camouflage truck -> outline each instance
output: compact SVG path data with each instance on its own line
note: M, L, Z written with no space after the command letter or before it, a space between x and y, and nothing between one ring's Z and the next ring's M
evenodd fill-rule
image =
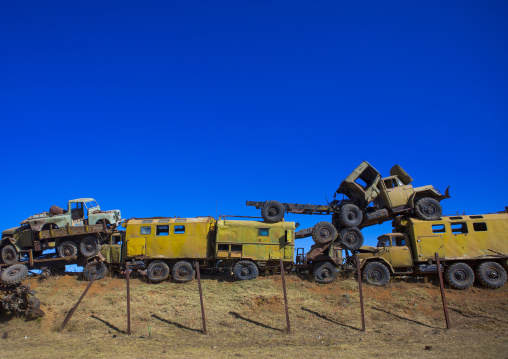
M443 195L431 185L419 187L413 187L411 183L413 179L398 165L393 166L388 177L382 178L379 172L365 160L343 181L335 192L333 201L327 205L319 205L284 203L276 201L259 202L247 201L247 205L261 209L262 218L269 223L275 223L283 219L285 212L300 214L332 215L331 223L325 221L317 223L314 227L299 231L296 236L300 238L311 236L317 244L332 242L337 239L347 250L356 251L363 243L363 236L360 230L365 227L391 220L402 215L413 215L425 220L435 220L440 218L442 211L440 201L449 197L449 186ZM337 199L341 195L348 198Z
M155 218L131 219L124 222L125 232L114 234L110 237L110 244L102 246L100 254L104 261L92 261L84 269L85 276L89 279L93 276L101 278L105 273L107 268L104 262L110 267L124 269L126 264L142 269L146 267L146 274L151 282L165 281L170 275L175 282L188 282L194 278L196 260L202 268L227 267L238 280L256 279L260 271L269 270L279 266L281 257L286 265L293 264L294 258L294 222L282 222L273 224L255 221L219 219L218 221L211 217L198 217L196 218Z
M121 215L119 210L102 211L96 201L92 198L80 198L68 202L67 211L57 206L51 206L50 211L33 215L21 222L21 226L8 229L3 231L0 241L1 264L13 264L19 261L20 255L27 254L31 251L34 258L38 258L45 250L55 248L60 257L70 257L75 256L79 253L85 257L91 257L97 254L100 244L104 239L106 234L114 230L121 220Z
M444 216L440 220L426 221L413 218L402 218L394 221L394 232L380 236L376 247L364 246L359 249L358 257L363 271L363 280L373 285L383 285L387 283L391 276L419 276L437 272L434 253L438 253L444 272L445 279L450 286L457 289L466 289L473 285L476 277L481 284L489 288L498 288L504 285L507 279L508 259L508 213L504 212L480 215Z

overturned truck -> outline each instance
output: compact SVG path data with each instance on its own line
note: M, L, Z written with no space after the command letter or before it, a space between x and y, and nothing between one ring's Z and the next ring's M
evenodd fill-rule
M247 201L247 206L253 206L261 210L261 214L264 220L270 223L275 223L283 219L285 213L325 215L332 215L331 222L320 222L312 228L301 230L295 234L297 238L312 236L315 242L319 244L331 242L338 238L344 247L351 251L356 251L362 246L363 242L362 228L392 220L402 215L415 216L424 220L438 220L442 214L441 200L449 198L449 186L443 195L431 185L416 187L411 186L413 179L398 165L393 166L388 177L381 178L380 173L365 160L343 181L335 192L333 200L327 205L311 205L287 203L281 203L277 201L258 202L254 201ZM341 194L343 198L339 200Z

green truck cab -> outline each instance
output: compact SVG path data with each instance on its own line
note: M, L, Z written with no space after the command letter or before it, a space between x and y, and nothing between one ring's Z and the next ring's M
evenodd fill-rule
M498 288L504 285L507 279L508 257L508 213L502 212L491 214L477 215L447 216L435 221L425 221L413 218L401 218L393 222L395 232L380 236L376 247L363 246L359 249L358 258L363 269L363 277L366 282L375 285L384 285L389 281L390 276L405 275L424 275L437 272L435 261L437 252L443 267L445 278L450 286L457 289L466 289L473 285L476 277L481 284L489 288Z
M233 275L240 280L255 279L260 272L279 266L281 258L286 265L294 263L294 238L295 222L268 223L255 221L220 219L216 221L213 217L197 217L195 218L153 218L131 219L123 223L126 231L110 235L110 243L101 247L101 259L110 266L124 268L126 264L146 270L146 274L151 282L159 282L167 279L170 275L175 282L188 282L194 278L196 261L204 269L220 266L230 268ZM98 274L103 276L104 266L94 261L85 270L85 276Z

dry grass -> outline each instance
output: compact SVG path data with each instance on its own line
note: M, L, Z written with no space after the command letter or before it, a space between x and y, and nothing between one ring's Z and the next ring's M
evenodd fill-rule
M126 298L125 281L120 278L107 278L94 284L64 331L59 330L67 312L75 303L87 285L75 276L63 276L40 282L30 278L29 283L36 289L46 316L38 320L27 322L20 318L3 316L0 320L0 333L8 332L8 339L0 339L2 347L2 358L85 358L89 357L106 358L202 358L275 357L279 358L332 357L426 358L461 357L466 353L468 358L505 357L508 349L505 332L508 327L508 300L506 287L495 291L476 288L466 291L447 291L453 329L445 330L439 290L433 283L392 282L385 288L364 286L367 332L361 332L358 287L353 279L344 279L328 285L321 285L291 276L287 277L287 284L292 334L285 334L285 316L280 276L261 278L253 281L237 282L218 277L204 277L203 285L208 331L208 336L201 335L201 321L197 281L185 284L170 283L149 284L137 279L131 279L132 307L132 336L126 335ZM432 346L432 350L425 350L425 346Z

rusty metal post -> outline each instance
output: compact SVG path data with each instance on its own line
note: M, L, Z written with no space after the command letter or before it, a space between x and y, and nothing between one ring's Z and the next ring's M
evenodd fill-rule
M65 319L61 327L62 331L72 316L84 297L94 282L95 278L93 276L90 282L81 296L78 301L68 314Z
M29 262L30 266L33 266L34 265L34 261L33 252L31 248L29 251Z
M362 331L366 330L365 326L364 305L363 299L362 284L362 279L360 263L358 256L355 255L355 261L357 265L358 283L359 289L360 303L361 311Z
M195 263L197 275L199 292L201 309L202 319L202 331L204 335L207 335L206 322L204 306L202 292L201 284L200 271L199 264L197 260Z
M436 263L437 268L440 287L442 301L446 324L447 329L450 329L451 327L450 323L448 310L447 305L445 294L443 281L441 267L438 253L435 253Z
M285 274L284 269L283 260L281 257L280 260L281 274L282 280L284 297L285 309L286 318L287 326L287 331L288 335L291 332L290 325L287 296L286 289Z
M131 300L130 295L130 272L129 265L127 262L126 267L126 279L127 299L127 334L131 336L131 329L130 300Z

